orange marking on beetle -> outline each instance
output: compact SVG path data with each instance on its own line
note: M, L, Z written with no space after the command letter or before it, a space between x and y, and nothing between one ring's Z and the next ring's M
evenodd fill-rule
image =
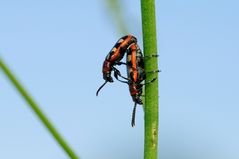
M125 40L121 39L116 43L120 43L124 41Z
M118 49L114 47L112 50L114 52Z
M123 40L121 44L120 44L118 48L116 48L115 53L111 56L111 60L114 60L119 57L121 52L120 51L121 48L127 46L125 45L129 45L129 41L130 41L132 37L130 34L125 40L121 39Z
M130 47L132 51L131 58L132 67L132 71L134 82L138 81L137 80L138 74L137 69L137 65L136 50L136 45L134 44L130 46Z

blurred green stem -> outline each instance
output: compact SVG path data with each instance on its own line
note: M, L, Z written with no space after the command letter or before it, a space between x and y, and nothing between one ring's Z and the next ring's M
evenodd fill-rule
M144 107L145 115L145 136L144 155L144 159L159 159L157 158L158 142L158 80L156 80L156 81L152 83L145 86L145 103ZM155 1L153 0L141 0L141 12L142 18L143 40L144 52L145 56L146 56L154 54L157 54L156 28L155 5ZM146 72L154 70L158 70L158 67L157 58L150 58L146 60L145 61L145 68ZM158 75L156 74L150 74L152 75L147 75L147 77L146 82L151 80L154 77L158 77Z
M37 104L27 92L16 78L1 58L0 59L0 68L7 77L9 80L28 104L32 110L33 110L40 120L45 126L55 139L58 143L68 155L71 159L78 159L78 157L77 156L65 141L47 118L41 110Z
M122 5L120 5L120 1L118 0L106 0L106 4L108 8L110 15L112 19L112 21L115 25L116 26L118 31L119 31L120 35L123 34L123 35L128 34L128 29L123 17L123 12L124 10L122 9Z

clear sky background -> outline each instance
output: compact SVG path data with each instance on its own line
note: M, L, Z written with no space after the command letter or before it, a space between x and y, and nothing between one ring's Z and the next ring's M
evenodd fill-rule
M103 82L101 70L103 60L116 41L121 37L112 21L110 14L103 0L81 1L72 0L66 1L62 0L52 1L9 0L0 2L0 54L41 107L46 114L77 153L83 159L143 159L143 108L138 106L136 118L136 127L131 129L130 122L133 103L128 91L128 86L118 82L106 85L97 98L94 93ZM239 18L239 1L235 0L168 1L156 0L158 41L159 67L162 71L159 75L160 99L159 158L164 159L239 159L239 134L239 81ZM64 159L68 158L0 71L0 158L9 159ZM140 46L142 46L140 4L138 0L127 1L123 0L122 3L126 21L131 33L138 38Z

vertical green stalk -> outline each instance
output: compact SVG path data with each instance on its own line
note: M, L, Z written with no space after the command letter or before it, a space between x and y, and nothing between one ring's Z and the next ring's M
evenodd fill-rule
M158 141L158 80L156 80L156 81L152 83L145 86L145 103L144 107L145 117L145 130L144 155L144 159L157 159ZM156 28L155 5L155 1L153 0L141 0L141 8L142 20L143 36L143 40L144 52L145 56L148 56L153 54L157 54ZM146 72L154 70L158 70L158 67L157 58L147 58L145 61L145 68ZM157 77L159 76L155 73L156 74L151 74L147 75L147 77L146 82L152 80L153 77Z
M16 78L11 72L10 70L0 57L0 68L10 81L20 94L25 100L28 104L32 110L33 110L40 120L45 126L55 139L62 148L68 155L71 159L78 159L77 155L73 152L73 151L64 140L58 132L47 118L41 110L39 106L37 104L27 92Z

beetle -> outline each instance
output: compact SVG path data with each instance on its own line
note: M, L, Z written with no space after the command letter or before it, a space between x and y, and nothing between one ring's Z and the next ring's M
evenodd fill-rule
M131 126L133 127L135 126L135 122L136 108L137 104L142 105L143 103L141 97L142 97L143 87L145 85L155 81L158 78L155 78L150 81L146 83L142 83L146 78L146 74L152 73L156 73L160 70L152 71L146 73L144 67L144 63L145 59L140 48L137 43L133 43L127 50L126 67L127 65L127 78L122 76L116 72L115 75L116 79L120 81L120 82L127 83L129 87L129 91L133 101L134 101L135 104L134 105L131 122ZM123 81L118 78L118 76L119 76L126 80L127 81ZM158 55L149 55L151 56L146 56L149 57L158 57Z
M96 96L98 96L99 91L102 89L107 82L113 82L113 78L111 76L111 72L114 71L115 76L118 75L120 75L120 71L114 67L117 65L126 64L122 62L121 61L124 56L126 51L131 44L136 43L137 43L137 38L132 35L126 35L119 39L117 42L107 55L103 63L102 72L103 74L103 78L105 81L99 88L96 93Z
M135 124L135 120L136 108L137 104L142 105L143 103L141 99L142 94L143 90L142 92L143 85L140 83L146 79L146 74L144 68L144 60L143 55L140 49L137 44L134 44L130 46L130 47L127 51L127 59L126 57L127 63L126 61L127 67L127 76L129 80L128 84L129 86L129 90L132 98L135 104L134 105L132 116L131 124L132 128Z

